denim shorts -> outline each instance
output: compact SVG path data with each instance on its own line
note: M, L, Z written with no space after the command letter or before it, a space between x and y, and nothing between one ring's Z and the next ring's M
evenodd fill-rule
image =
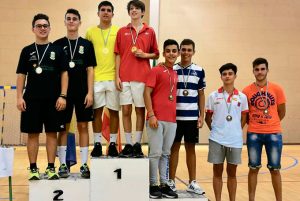
M267 165L268 169L274 170L278 170L281 168L281 164L282 142L282 137L281 133L263 134L248 132L247 135L247 146L249 162L248 163L249 168L254 169L260 168L262 166L261 163L261 157L263 144L265 147L268 163Z

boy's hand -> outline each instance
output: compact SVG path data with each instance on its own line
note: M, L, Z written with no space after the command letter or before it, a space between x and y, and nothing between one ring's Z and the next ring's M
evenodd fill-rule
M120 78L118 78L120 77L116 78L115 82L116 88L118 91L122 91L122 83Z
M23 98L23 97L19 98L17 100L17 106L18 110L23 112L24 111L26 110L26 103Z
M156 116L151 116L149 119L149 124L150 128L157 129L158 127L158 122Z
M202 128L203 126L203 118L200 116L198 119L197 129L198 128Z
M88 108L93 105L93 95L89 93L88 93L85 98L84 104L86 105L85 108Z
M134 51L136 52L134 53L136 57L141 58L147 58L147 54L145 53L140 49L136 50L138 51Z

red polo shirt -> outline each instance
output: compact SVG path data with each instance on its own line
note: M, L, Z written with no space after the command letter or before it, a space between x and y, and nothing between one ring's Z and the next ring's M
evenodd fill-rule
M131 24L126 25L128 26L123 27L118 31L115 46L114 52L120 55L121 60L120 62L119 75L122 82L136 81L139 82L146 82L146 76L150 69L149 59L137 58L131 51L132 45L133 47L132 34L135 40L137 34L134 28L131 27ZM156 36L153 28L149 27L147 24L143 23L143 27L138 34L135 46L139 49L146 53L154 53L159 56L158 44L157 46Z

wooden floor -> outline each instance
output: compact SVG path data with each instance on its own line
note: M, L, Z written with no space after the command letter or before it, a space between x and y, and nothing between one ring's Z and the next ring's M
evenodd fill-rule
M283 150L282 163L282 171L283 201L291 201L300 200L299 196L300 184L300 168L299 164L300 154L300 145L286 145ZM26 149L25 147L17 147L15 152L14 173L12 180L13 180L13 201L28 201L28 190L27 171L28 163ZM214 195L212 185L212 165L207 162L208 147L204 145L199 145L197 148L197 181L200 183L201 187L205 189L206 195L210 200L214 200ZM259 183L257 188L256 197L256 201L271 201L275 200L271 182L270 175L266 167L266 158L264 153L263 156L263 169L262 167L258 179ZM246 147L243 147L242 164L238 168L238 180L237 201L245 201L248 199L247 190L247 174L248 170L247 163L247 156ZM180 165L178 168L176 184L178 189L185 189L188 181L188 175L185 163L185 156L184 147L182 147L180 154ZM0 178L0 200L8 200L9 195L8 192L8 178ZM41 147L39 155L38 165L42 173L46 169L46 158L45 147ZM225 201L229 200L226 185L226 173L224 177L222 200ZM72 170L72 172L78 172L80 165L76 165ZM143 147L146 154L147 147Z

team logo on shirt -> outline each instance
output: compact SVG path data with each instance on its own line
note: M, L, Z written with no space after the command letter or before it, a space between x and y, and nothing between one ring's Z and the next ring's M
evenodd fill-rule
M264 110L272 105L275 105L275 99L273 95L269 93L268 93L266 98L266 92L261 92L261 96L262 95L261 97L259 92L256 93L251 96L250 100L250 104L259 110Z
M194 69L191 73L191 75L196 76L197 76L197 73Z
M36 61L37 59L36 55L32 55L29 59L29 61Z
M55 60L55 52L51 51L53 52L50 52L50 58L51 60Z
M79 52L80 54L84 54L84 46L79 46Z

